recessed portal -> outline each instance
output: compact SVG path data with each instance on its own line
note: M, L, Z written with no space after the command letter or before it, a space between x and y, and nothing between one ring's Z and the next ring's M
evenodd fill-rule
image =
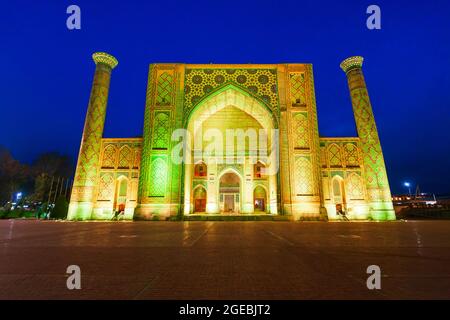
M230 172L223 175L220 180L220 185L219 189L221 209L223 213L239 213L240 193L240 179L238 175L234 173Z
M124 212L125 210L127 200L128 182L127 178L123 177L120 177L116 182L115 194L114 201L114 210L118 210L120 212Z
M260 186L257 186L254 191L254 211L257 212L264 212L266 208L266 192L264 188Z
M206 210L206 195L207 195L206 191L203 187L199 187L195 189L194 194L194 212L199 213L204 213Z

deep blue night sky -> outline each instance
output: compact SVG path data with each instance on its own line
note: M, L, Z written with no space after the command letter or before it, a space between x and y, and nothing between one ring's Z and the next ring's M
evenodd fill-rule
M14 157L30 163L41 151L56 151L77 157L94 68L91 56L94 51L106 51L118 58L120 64L113 72L105 131L105 137L120 137L139 136L142 132L148 65L155 62L213 63L273 63L296 62L313 63L314 67L320 134L324 136L355 136L356 132L345 75L339 68L340 61L349 56L360 55L365 57L364 71L381 139L390 181L393 192L405 192L401 182L406 180L420 184L421 191L450 193L450 1L304 1L264 0L218 1L88 1L73 0L69 1L10 1L2 3L0 11L0 82L0 144L10 149ZM82 30L69 31L66 27L66 8L71 4L80 5L82 15ZM371 4L380 5L382 13L382 29L371 31L366 28L366 7Z

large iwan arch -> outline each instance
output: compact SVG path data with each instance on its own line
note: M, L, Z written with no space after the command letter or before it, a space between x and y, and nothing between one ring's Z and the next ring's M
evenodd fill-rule
M234 172L240 177L241 181L239 196L235 196L239 201L239 213L254 213L253 193L255 181L253 181L253 166L256 161L261 160L265 163L269 161L267 157L260 159L249 156L251 150L249 145L245 155L230 157L229 154L220 156L216 155L205 158L199 159L197 153L194 157L194 152L199 151L195 139L203 139L205 133L203 129L207 129L211 122L223 119L222 129L217 129L226 141L225 129L229 129L226 122L232 117L239 116L238 121L233 121L233 126L242 125L243 130L251 130L259 134L261 129L267 132L267 154L270 154L271 139L272 131L277 127L277 122L271 111L260 101L243 90L233 85L228 85L205 98L195 107L189 115L186 126L191 138L192 161L188 161L184 166L184 214L193 214L193 200L192 187L194 182L198 182L194 175L192 162L204 161L208 168L208 174L206 178L207 196L206 213L220 213L223 209L223 196L219 191L221 175L227 172ZM270 204L269 213L277 214L277 173L264 177L269 190Z

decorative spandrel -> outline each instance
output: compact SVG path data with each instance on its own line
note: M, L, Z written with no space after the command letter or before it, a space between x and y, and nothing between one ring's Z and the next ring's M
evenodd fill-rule
M100 200L108 200L112 199L114 191L114 174L112 173L101 173L98 182L98 186L99 190L97 199Z
M159 75L157 85L156 105L161 106L167 106L172 104L173 102L173 97L174 93L173 82L174 78L172 74L168 72L164 72Z
M133 160L133 156L131 148L127 147L129 146L126 146L122 147L119 153L119 160L118 164L119 168L130 168Z
M114 145L110 144L112 145L107 145L104 149L102 163L102 168L114 168L116 167L117 153L117 149Z
M149 197L164 197L166 192L167 174L168 169L167 164L165 159L161 157L154 157L154 158L151 164L150 185L150 192Z
M313 195L314 189L313 184L312 167L310 159L307 157L300 156L295 158L295 170L294 174L295 178L295 188L297 196Z
M346 184L347 186L347 190L346 190L351 200L363 200L364 198L364 192L362 180L361 176L357 173L351 173L347 178Z
M346 166L351 167L358 167L359 165L359 156L358 149L355 145L351 143L347 143L344 147L346 163Z
M290 76L290 92L291 102L292 106L299 106L306 105L306 88L305 73L291 73Z
M299 149L305 149L309 148L309 133L307 113L299 113L294 115L293 120L294 148Z
M342 165L341 148L336 144L331 144L328 148L328 156L330 167L341 167Z
M277 115L279 108L278 102L277 83L277 73L276 69L234 69L230 68L224 69L194 69L186 69L185 74L184 105L184 112L185 116L189 114L192 109L204 98L216 90L229 84L242 88L263 102Z
M169 119L169 114L166 112L156 112L154 120L153 145L153 149L167 149L169 146L169 124L170 126Z

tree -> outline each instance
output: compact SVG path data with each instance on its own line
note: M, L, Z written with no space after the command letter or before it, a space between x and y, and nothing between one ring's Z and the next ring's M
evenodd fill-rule
M61 155L55 152L48 152L40 155L32 165L32 170L35 181L33 199L36 201L44 201L48 195L49 190L50 192L52 178L61 178L68 179L72 174L73 168L69 157L67 156Z
M73 172L73 168L69 157L55 152L49 152L39 155L38 158L34 162L32 166L33 173L36 175L40 174L45 173L50 176L55 176L67 178L71 176Z
M47 200L52 178L56 179L54 188L58 179L67 183L67 179L71 177L73 170L71 159L67 156L61 155L55 152L49 152L41 154L31 166L23 164L16 160L6 148L0 146L0 207L6 202L15 200L13 195L19 191L24 191L28 195L33 195L26 199L41 202ZM59 191L63 190L61 184L58 189Z
M22 164L17 160L13 158L11 154L6 148L0 147L0 203L3 203L7 201L13 201L15 192L17 192L21 186L21 185L25 183L27 178L29 175L29 170L28 166Z

